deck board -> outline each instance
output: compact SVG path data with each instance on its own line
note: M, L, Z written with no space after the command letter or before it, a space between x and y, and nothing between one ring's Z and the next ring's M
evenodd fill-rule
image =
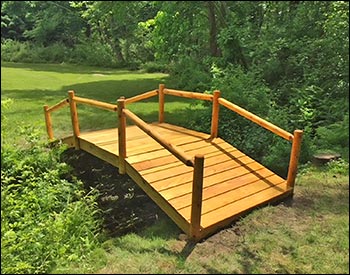
M210 135L165 123L151 123L150 126L163 137L193 158L197 153L205 156L204 165L202 214L201 218L202 238L227 224L249 210L264 203L278 199L291 193L291 190L287 188L286 180L280 177L236 148L220 138L209 140ZM127 172L134 180L178 225L185 233L189 234L192 197L192 186L193 168L185 165L162 146L136 126L127 126L126 132ZM80 143L80 148L118 167L118 129L114 128L89 132L81 133L79 137Z

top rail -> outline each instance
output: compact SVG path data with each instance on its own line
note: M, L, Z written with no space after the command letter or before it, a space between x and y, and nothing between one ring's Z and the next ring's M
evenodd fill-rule
M248 119L270 131L289 141L292 141L294 137L292 134L267 121L248 111L238 106L223 98L219 98L219 103L229 109Z
M212 101L213 99L213 95L200 93L192 92L182 91L171 89L164 88L164 94L172 95L177 96L188 98L204 100Z
M67 105L69 105L69 99L67 98L54 105L46 109L48 110L45 111L49 112L52 112L57 110Z
M127 118L131 119L137 126L163 146L163 147L169 151L176 157L188 166L194 167L194 163L192 159L193 158L188 157L183 151L176 146L168 142L158 133L153 130L150 126L137 116L129 110L127 109L123 109L123 113L125 114Z
M152 97L157 95L158 94L158 90L151 90L151 91L143 93L144 94L137 95L133 97L125 99L125 104L127 104L135 102Z
M73 99L75 101L78 103L80 103L92 106L110 111L116 112L118 107L117 105L112 104L99 101L85 98L74 96Z

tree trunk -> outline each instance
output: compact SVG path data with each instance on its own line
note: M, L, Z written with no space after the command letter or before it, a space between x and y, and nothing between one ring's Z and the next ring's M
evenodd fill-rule
M208 9L208 14L210 31L209 36L210 47L210 51L211 55L216 57L220 56L220 53L217 42L217 27L215 13L215 9L214 2L212 1L207 1Z

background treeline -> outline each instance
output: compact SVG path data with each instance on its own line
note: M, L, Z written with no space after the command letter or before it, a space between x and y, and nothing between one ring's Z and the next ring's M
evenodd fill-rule
M120 1L1 1L1 61L26 62L71 63L145 70L150 72L161 71L169 73L171 87L195 91L206 91L221 90L222 96L291 132L297 128L305 130L301 162L311 160L311 154L321 150L332 150L340 152L344 158L348 158L349 134L349 2L340 1ZM285 174L289 156L290 147L288 143L243 119L227 112L222 107L219 134L224 138L281 174ZM196 113L192 119L192 127L204 131L210 130L210 105L206 111Z

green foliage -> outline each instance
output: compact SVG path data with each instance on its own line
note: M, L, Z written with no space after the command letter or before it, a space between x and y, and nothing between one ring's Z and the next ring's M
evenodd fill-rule
M95 201L97 194L93 190L86 195L81 182L70 176L70 168L59 160L60 154L64 148L60 147L48 149L38 142L35 131L31 128L24 131L27 137L27 147L21 147L5 144L1 147L1 176L2 180L1 187L1 272L5 274L24 273L36 274L49 272L57 264L64 265L70 263L80 261L86 257L90 251L96 247L99 224L98 212Z
M329 172L335 174L348 175L349 173L349 162L341 158L337 160L333 160L327 163L327 167Z
M141 69L145 70L148 73L160 72L167 73L169 72L169 67L166 65L162 63L158 62L151 61L149 62L144 63L146 64L141 65Z
M326 149L341 152L346 148L347 148L343 155L344 158L348 158L349 138L349 114L345 114L343 120L339 122L331 124L330 125L317 128L316 133L316 139L315 144L319 150Z
M33 63L67 63L80 64L105 67L114 67L118 66L112 50L109 45L103 44L97 41L86 41L75 45L75 48L70 48L61 43L54 43L48 46L41 46L28 42L22 42L10 40L6 40L1 44L2 56L1 55L2 61Z
M210 72L208 66L201 61L197 60L193 60L192 58L184 56L175 63L170 66L169 73L171 76L171 82L168 84L172 87L192 91L202 92L210 88Z

